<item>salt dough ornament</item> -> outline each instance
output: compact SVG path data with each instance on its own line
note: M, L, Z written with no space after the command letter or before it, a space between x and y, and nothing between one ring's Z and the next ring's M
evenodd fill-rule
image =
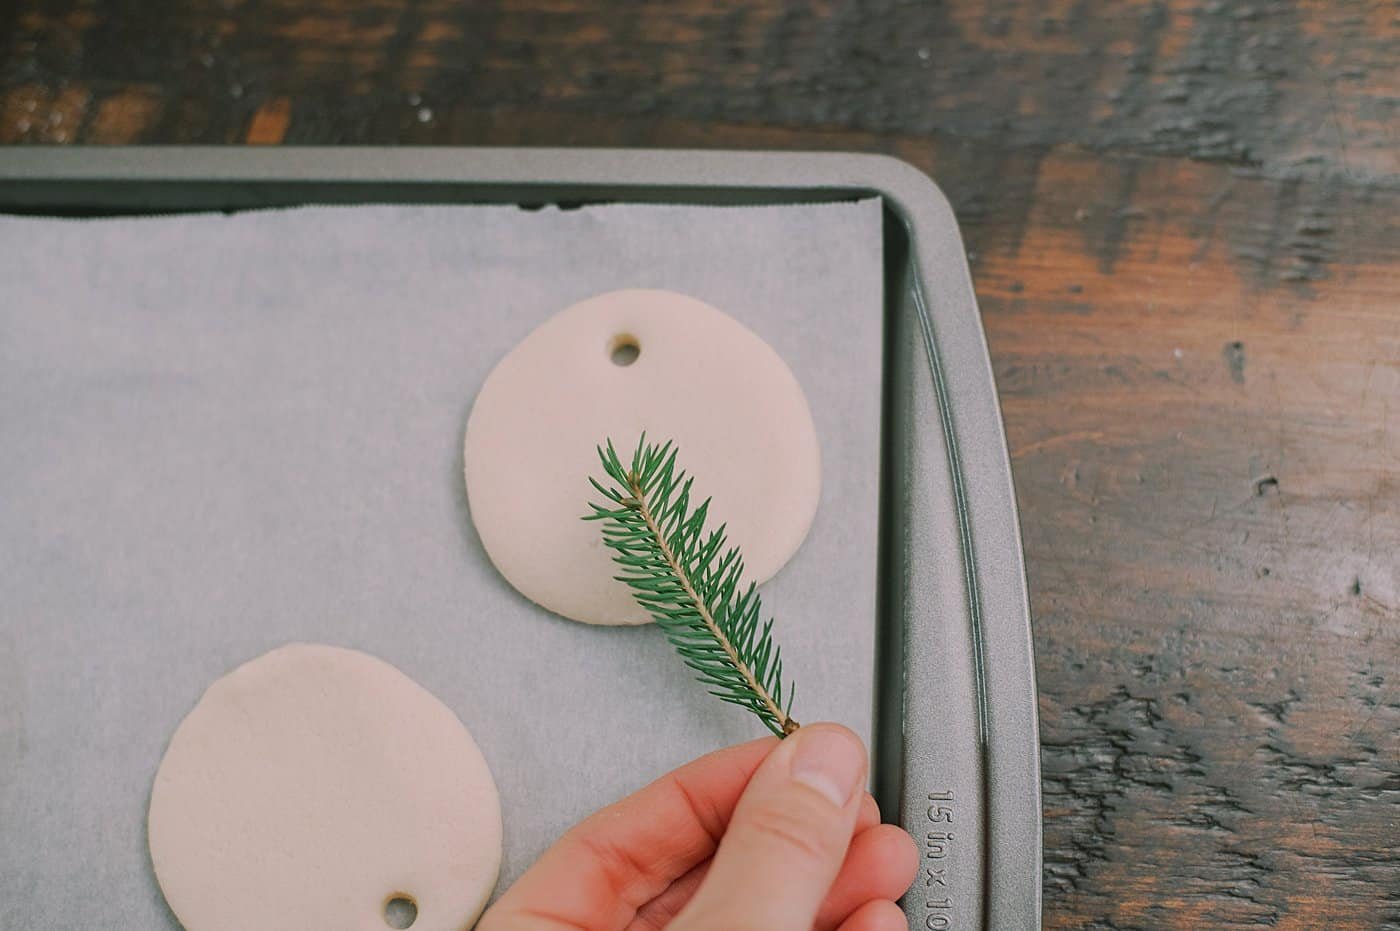
M580 520L593 493L586 478L599 472L596 445L609 438L626 454L645 430L654 441L674 440L696 485L694 503L712 496L712 514L728 523L729 538L748 558L746 578L760 583L772 577L796 552L812 524L820 493L820 454L814 423L803 391L787 365L767 343L730 316L694 298L662 290L623 290L600 295L566 308L533 331L498 363L479 392L466 427L464 457L466 485L472 517L487 553L501 574L526 597L565 617L596 624L637 624L650 620L620 583L597 524Z
M176 730L156 775L147 819L150 850L157 879L172 910L188 931L303 931L315 928L367 931L406 926L395 918L399 908L417 905L412 931L461 931L477 918L495 885L501 857L502 827L497 792L485 760L467 730L445 705L394 667L367 654L328 646L296 644L277 649L240 667L214 683Z

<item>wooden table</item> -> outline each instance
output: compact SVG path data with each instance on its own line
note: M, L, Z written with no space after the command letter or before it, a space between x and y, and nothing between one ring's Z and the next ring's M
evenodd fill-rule
M1400 403L1400 10L1392 0L835 0L678 0L595 12L583 0L11 0L0 4L0 142L551 144L856 149L893 153L932 173L951 198L964 225L1006 419L1021 506L1040 673L1045 799L1045 915L1047 927L1114 929L1264 925L1292 929L1397 927L1400 910L1400 437L1394 428Z

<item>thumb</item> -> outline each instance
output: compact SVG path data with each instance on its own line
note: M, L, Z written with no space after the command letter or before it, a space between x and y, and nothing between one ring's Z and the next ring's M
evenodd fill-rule
M843 861L854 830L868 768L866 752L857 735L835 724L805 726L781 742L754 774L737 805L703 884L670 927L674 931L711 931L717 929L780 931L809 931Z

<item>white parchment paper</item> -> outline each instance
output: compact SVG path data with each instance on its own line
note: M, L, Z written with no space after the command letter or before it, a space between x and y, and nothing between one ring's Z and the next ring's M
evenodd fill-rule
M619 287L671 288L727 310L775 346L808 393L821 441L825 482L814 528L798 555L764 590L796 687L800 720L838 719L869 735L872 700L881 365L881 214L876 202L748 208L609 206L530 212L511 207L356 207L83 221L0 217L0 928L177 928L151 873L144 830L150 784L169 736L209 683L237 665L287 641L317 641L363 649L394 664L446 702L471 729L496 774L507 832L501 889L568 825L693 756L762 733L757 721L706 696L654 628L595 628L560 619L524 600L492 570L471 524L461 478L462 431L474 394L496 361L538 323L576 300Z

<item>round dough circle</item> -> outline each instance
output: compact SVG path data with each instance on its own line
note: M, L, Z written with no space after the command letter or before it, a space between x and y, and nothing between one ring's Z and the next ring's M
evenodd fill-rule
M418 906L412 931L461 931L480 914L497 880L503 831L497 791L484 758L464 726L446 706L391 665L364 653L326 646L293 643L247 663L215 682L175 731L155 778L147 822L154 871L170 907L188 931L269 931L332 927L344 931L386 931L385 907L392 897L407 896Z
M623 290L600 295L569 307L538 327L500 361L479 392L466 427L464 457L466 485L473 520L489 557L505 578L528 598L565 617L596 624L637 624L650 620L620 582L596 523L581 520L589 501L600 500L586 478L602 474L595 447L610 438L622 456L629 458L643 430L651 441L675 440L681 465L695 478L696 503L711 495L713 515L728 523L729 541L744 551L749 578L760 583L772 577L798 549L812 523L820 493L820 456L816 431L805 395L787 365L767 343L733 318L698 300L665 290ZM611 356L620 345L636 347L635 360L620 365Z

